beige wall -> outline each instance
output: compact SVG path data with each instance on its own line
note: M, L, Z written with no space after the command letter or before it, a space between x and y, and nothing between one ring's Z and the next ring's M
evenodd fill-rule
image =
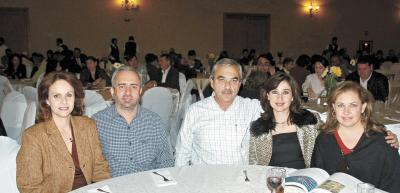
M283 51L285 56L297 56L302 53L319 53L327 44L334 35L339 36L339 44L343 47L347 47L352 54L358 48L358 40L363 39L374 40L374 50L381 48L385 50L393 48L400 52L400 26L400 10L398 0L353 0L349 1L329 0L320 1L321 9L316 17L310 18L303 10L301 0L178 0L141 0L140 10L127 13L117 4L118 0L1 0L0 7L20 7L29 8L30 20L30 51L39 51L43 53L49 48L55 49L55 39L61 36L70 48L79 47L87 54L98 56L104 55L109 41L112 37L119 38L120 49L130 34L134 35L140 48L139 58L143 58L144 54L148 52L160 53L161 50L166 50L172 47L186 55L187 50L193 48L197 50L200 57L204 57L207 52L219 53L222 48L223 20L223 12L271 14L271 50L275 55L277 51ZM126 15L132 20L129 22L123 22ZM367 30L368 36L364 35Z

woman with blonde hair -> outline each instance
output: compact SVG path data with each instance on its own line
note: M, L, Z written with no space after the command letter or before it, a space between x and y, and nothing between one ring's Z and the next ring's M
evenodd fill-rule
M315 146L312 159L312 166L321 168L325 170L330 174L337 172L344 172L353 176L364 182L370 183L381 189L391 192L400 192L400 159L398 151L387 144L385 138L386 134L386 130L384 126L373 119L373 106L374 100L372 94L355 82L344 82L333 91L328 100L328 118L325 124L321 128L321 132L316 140Z
M94 182L100 181L111 177L109 170L108 163L104 158L99 140L95 122L89 118L82 116L84 109L84 92L81 82L76 79L74 75L64 72L54 72L45 76L38 89L39 106L38 117L38 123L28 129L23 133L21 147L17 157L17 184L20 192L67 192Z

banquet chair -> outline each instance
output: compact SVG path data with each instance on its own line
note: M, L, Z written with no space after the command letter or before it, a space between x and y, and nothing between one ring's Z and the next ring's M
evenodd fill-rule
M170 132L170 138L171 144L174 148L175 147L177 135L179 134L179 130L182 122L187 110L191 104L195 102L195 96L193 97L191 93L191 89L195 88L195 84L193 80L191 79L187 81L185 89L181 91L181 98L179 102L179 105L177 114L171 125Z
M85 96L84 101L85 107L85 111L84 115L91 117L96 113L106 108L107 108L107 104L103 97L97 91L91 90L85 90Z
M18 143L14 140L8 137L2 136L0 136L0 165L2 166L0 169L0 192L9 193L19 193L16 182L16 157L20 147Z
M172 114L173 108L173 101L172 94L168 88L160 87L155 87L148 90L143 94L142 99L142 106L159 115L161 118L163 122L167 127L166 126L168 135L169 133L169 128L170 118Z
M19 140L22 129L21 130L25 111L27 107L27 103L24 95L21 93L17 91L12 91L5 97L3 106L2 106L0 115L2 120L8 136L17 141Z
M7 94L14 90L10 82L7 77L3 76L0 76L0 109L2 105L5 97Z
M24 88L23 86L22 92L26 99L28 103L32 101L38 103L38 97L37 88L31 87L33 86L25 86Z
M45 73L41 73L43 74L40 74L37 80L36 85L36 87L37 89L43 79L45 75Z
M388 100L385 102L389 105L393 105L400 104L400 84L398 80L389 80L388 83L389 83L389 87Z
M179 73L179 82L180 92L182 93L185 88L186 84L186 78L184 74L180 72Z
M380 67L380 69L385 70L390 70L390 69L393 64L391 61L386 61L382 63Z
M28 104L24 114L24 119L23 117L21 136L23 132L23 131L28 128L34 125L35 124L37 108L37 105L35 101L28 101Z
M397 63L395 64L390 67L390 71L394 73L395 75L394 80L400 81L400 63Z
M168 142L172 145L169 146L171 152L174 152L171 141L170 137L171 119L173 111L173 97L171 92L168 88L160 87L155 87L148 90L144 93L142 97L141 102L142 107L143 107L159 115L165 127Z

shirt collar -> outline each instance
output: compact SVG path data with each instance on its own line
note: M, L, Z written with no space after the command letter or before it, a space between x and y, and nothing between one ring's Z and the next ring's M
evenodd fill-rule
M114 104L110 107L111 109L111 114L110 116L114 119L121 118L125 120L118 112L116 108L116 105ZM133 120L134 120L141 116L142 112L142 108L138 103L138 111L136 115ZM132 122L133 124L133 121Z
M361 79L361 76L360 78L360 82L368 82L371 77L373 73L372 71L370 75L365 81Z
M221 111L227 112L234 108L234 107L236 104L238 100L239 95L235 97L233 102L231 104L226 110L227 111L222 110L222 109L215 99L215 92L213 92L210 97L211 97L212 102L217 109Z
M163 70L162 71L162 72L167 73L168 73L171 68L171 67L170 65L167 69Z

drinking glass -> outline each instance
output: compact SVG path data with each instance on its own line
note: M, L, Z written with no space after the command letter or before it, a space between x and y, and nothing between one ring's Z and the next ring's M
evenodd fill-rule
M281 186L285 177L286 171L284 168L269 168L267 172L267 177L266 182L267 180L267 186L271 193L276 193L277 189Z
M375 189L375 188L372 184L366 183L361 183L357 184L357 193L374 193Z

